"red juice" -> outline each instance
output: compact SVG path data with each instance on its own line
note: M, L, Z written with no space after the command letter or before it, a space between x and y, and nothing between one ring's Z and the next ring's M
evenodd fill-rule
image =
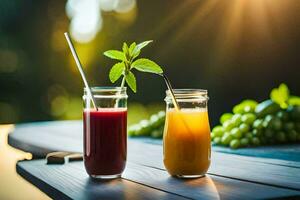
M127 152L127 108L99 108L98 111L94 110L85 110L83 114L84 126L84 162L86 170L89 175L93 177L102 177L116 175L121 174L125 168Z

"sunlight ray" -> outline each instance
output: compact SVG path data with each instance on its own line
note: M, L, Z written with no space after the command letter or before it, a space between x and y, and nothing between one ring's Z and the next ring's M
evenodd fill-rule
M161 21L155 29L153 29L153 31L149 33L149 36L156 35L154 36L160 37L168 33L177 22L186 15L186 11L190 8L191 2L192 1L185 1L179 5L178 6L173 12L170 12L170 15Z
M189 35L196 30L200 28L198 27L201 26L202 22L213 12L218 2L218 0L209 0L204 3L204 5L200 5L199 7L195 9L194 13L188 18L184 24L182 24L181 30L176 33L173 37L173 41L177 41Z

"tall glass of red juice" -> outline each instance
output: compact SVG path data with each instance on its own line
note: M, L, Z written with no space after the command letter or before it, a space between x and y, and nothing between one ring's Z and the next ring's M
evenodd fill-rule
M91 99L88 96L86 90L84 90L83 100L84 100L83 122L84 132L83 144L84 160L84 164L87 172L92 178L105 179L110 179L120 177L125 167L127 152L127 100L126 87L121 88L119 87L93 87L91 90L94 97L97 109L93 106Z

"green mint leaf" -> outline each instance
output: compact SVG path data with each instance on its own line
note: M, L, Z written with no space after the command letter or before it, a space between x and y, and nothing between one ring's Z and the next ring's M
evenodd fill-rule
M129 48L129 52L130 56L134 57L133 56L133 53L132 55L134 48L135 50L136 44L134 41L130 46Z
M154 41L152 40L147 40L149 41L145 41L140 43L136 45L136 50L140 50L146 46L150 43Z
M274 102L278 103L281 107L282 108L287 108L287 102L289 98L289 90L287 86L287 85L282 83L278 88L275 88L271 91L270 96L270 97Z
M300 96L290 96L290 98L288 100L288 104L291 105L296 106L300 106Z
M136 92L136 79L133 73L129 71L129 72L126 76L126 81L129 86L133 91L135 94Z
M130 51L129 50L127 43L124 42L123 45L122 49L124 53L125 54L126 54Z
M123 62L118 62L120 63L116 63L115 66L114 64L109 73L110 82L111 81L113 83L117 81L121 76L123 73L125 69L125 66Z
M138 44L134 42L129 46L124 42L122 47L122 51L114 50L109 50L103 53L104 55L110 58L122 61L114 65L111 69L109 75L111 82L116 82L123 74L123 79L121 85L123 88L125 81L128 85L132 90L132 91L136 93L137 88L136 84L136 80L135 75L130 71L134 68L139 71L158 74L164 73L162 69L159 65L152 61L146 58L136 59L140 54L142 48L143 48L153 41L151 40L149 41L145 41Z
M132 63L131 68L134 68L140 71L145 72L159 74L163 73L163 71L161 67L154 62L148 59L142 58L140 59L138 59Z
M107 50L109 51L105 51L103 54L108 57L112 59L114 59L124 61L126 60L126 57L124 53L120 51L116 50Z
M134 50L131 54L132 60L139 56L141 51L140 50L136 52Z
M138 44L137 44L132 53L132 54L134 58L138 56L140 53L141 49L148 45L150 43L154 41L152 40L148 40L150 41L145 41Z
M283 97L284 97L285 101L289 98L289 90L286 84L282 83L281 85L280 83L279 89L278 87L279 91Z
M123 45L122 49L124 54L126 58L126 60L130 61L130 55L129 48L127 44L127 43L124 42Z

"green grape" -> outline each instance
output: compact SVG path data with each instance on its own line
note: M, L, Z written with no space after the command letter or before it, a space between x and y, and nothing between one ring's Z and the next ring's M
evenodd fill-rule
M253 134L251 132L247 132L245 135L245 139L246 138L250 140L253 138Z
M257 104L257 102L253 100L245 100L243 101L239 104L235 106L234 105L233 112L235 114L244 114L245 112L255 110L255 108ZM246 108L249 107L251 108Z
M141 120L139 123L141 127L147 127L149 125L149 121L147 120Z
M285 122L289 120L289 116L287 112L282 110L280 111L278 111L276 115L278 118Z
M218 137L215 132L211 132L211 140L212 140L216 137Z
M222 144L221 137L217 137L215 138L214 138L213 142L218 145L221 145Z
M217 126L212 129L212 134L213 132L215 136L221 137L224 133L224 128L221 126Z
M231 120L235 127L239 126L242 121L241 122L242 115L240 114L234 114Z
M239 148L240 146L240 141L237 139L233 139L230 143L230 148L235 149Z
M127 135L131 137L135 136L135 131L133 130L128 130L127 133Z
M233 114L229 113L224 113L220 118L220 123L223 124L225 123L223 122L230 120L232 118Z
M230 131L233 127L234 129L234 124L230 121L232 120L224 122L223 127L225 132L226 131Z
M274 116L273 116L269 114L269 115L266 116L263 121L263 127L266 128L270 127L271 123L274 118Z
M245 147L249 145L249 139L247 138L243 138L240 140L241 146Z
M225 132L223 136L227 136L231 135L230 132Z
M280 131L281 132L277 132L275 136L275 137L278 142L282 143L286 142L286 136L284 132Z
M152 114L150 117L150 121L154 122L159 120L159 118L157 114Z
M264 133L265 137L270 138L272 138L274 135L274 131L271 129L266 129Z
M150 123L152 127L152 128L156 128L160 126L161 124L161 122L159 118L156 114L152 114L154 115L151 115L150 119Z
M257 129L262 129L263 127L263 120L261 119L256 119L253 124L253 127Z
M164 124L166 115L164 111L159 111L157 114L157 116L159 120L158 120L160 124Z
M128 132L127 132L129 136L133 137L131 136L137 136L137 132L140 128L138 124L134 124L136 125L133 125L128 128Z
M269 128L270 126L270 122L269 122L265 120L263 122L263 127L265 128Z
M292 130L294 130L295 126L296 125L292 122L286 122L283 126L284 130L288 132Z
M228 135L225 134L222 136L221 143L226 146L229 145L230 141L231 143L232 137L230 134Z
M240 103L246 106L249 106L253 109L255 109L258 104L259 103L254 100L248 99L243 101Z
M240 131L243 133L245 133L249 131L250 130L250 126L248 124L244 123L242 123L239 127Z
M159 111L157 114L158 117L161 118L165 118L166 113L164 112L166 111Z
M156 138L162 138L163 134L163 131L160 129L156 130L153 130L151 133L151 137Z
M256 109L250 106L245 106L244 108L244 112L242 113L253 113L255 110Z
M242 133L239 128L233 128L230 133L233 137L238 139L242 137Z
M235 106L234 105L233 112L235 114L243 114L244 112L244 106L245 105L239 104Z
M287 136L289 141L293 142L297 141L297 132L294 130L292 130L288 132Z
M139 124L136 124L135 132L135 136L139 136L143 135L142 128Z
M281 130L282 126L282 123L280 119L276 117L271 121L270 127L275 130L277 130L275 131Z
M244 114L241 119L242 121L243 122L249 125L253 123L255 121L256 117L256 115L251 113L246 113L248 114Z
M274 119L274 116L270 114L269 114L265 116L264 121L270 122L271 121Z
M255 146L259 146L260 145L260 141L259 138L255 137L253 137L251 141L251 143Z
M262 134L262 130L260 129L253 129L252 131L252 135L258 137L260 137Z
M148 120L142 120L139 122L140 128L140 130L136 132L139 134L137 135L144 136L150 135L151 131L151 126L148 125L150 124Z
M293 121L300 121L300 106L291 106L287 109L290 115L290 116Z

